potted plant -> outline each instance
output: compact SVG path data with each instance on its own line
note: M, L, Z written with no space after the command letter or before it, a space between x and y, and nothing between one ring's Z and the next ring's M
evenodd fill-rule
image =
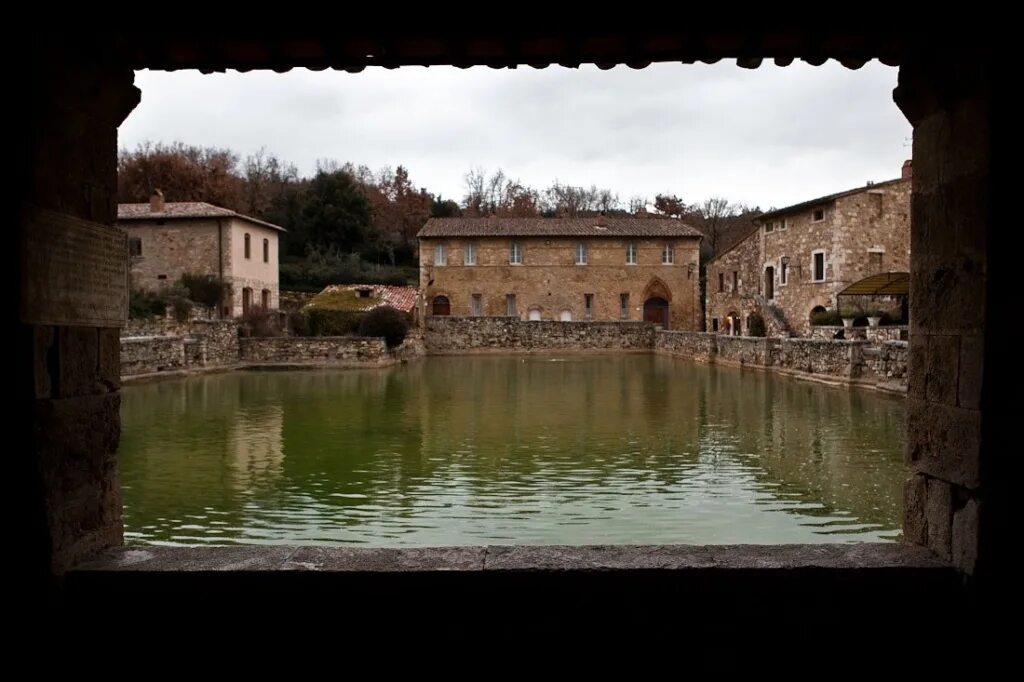
M840 314L844 328L849 329L853 327L856 318L863 315L863 310L858 306L848 306L840 309Z

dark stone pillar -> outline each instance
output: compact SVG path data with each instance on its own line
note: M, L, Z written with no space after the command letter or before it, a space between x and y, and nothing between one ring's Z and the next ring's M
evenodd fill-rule
M1017 309L999 302L1007 297L1009 238L1016 230L998 223L1000 169L996 166L998 125L992 57L982 52L916 54L902 65L894 98L914 127L911 250L910 340L907 460L912 472L906 484L904 531L907 541L924 545L953 563L982 594L986 587L995 587L1007 544L995 530L1002 511L1005 461L1019 446L1000 435L1008 422L1000 404L1014 394L1009 363L999 344L999 336L1013 333Z
M10 256L8 272L14 279L12 309L17 317L12 361L14 378L7 387L15 403L15 443L12 484L20 501L16 535L23 535L29 587L48 598L61 573L81 559L122 543L121 502L116 453L119 436L119 329L87 326L44 326L26 323L19 311L20 288L29 272L23 272L18 247ZM117 127L140 100L131 70L117 65L101 46L73 44L61 36L35 37L24 48L25 62L18 67L22 84L17 138L16 199L23 205L38 207L112 227L116 219ZM23 217L16 224L19 241L31 226Z

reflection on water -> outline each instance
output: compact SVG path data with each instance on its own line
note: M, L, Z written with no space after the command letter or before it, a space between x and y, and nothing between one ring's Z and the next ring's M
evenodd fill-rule
M469 544L758 543L873 541L898 537L904 431L904 403L891 397L825 387L776 376L659 357L610 355L567 358L438 358L386 370L222 374L127 387L123 391L123 434L120 455L128 543L222 544L245 543L333 544L358 543L369 546L424 546Z

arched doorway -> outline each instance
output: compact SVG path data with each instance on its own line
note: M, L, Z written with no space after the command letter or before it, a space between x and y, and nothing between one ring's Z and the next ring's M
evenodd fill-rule
M440 296L434 296L432 303L432 315L437 316L449 316L451 313L451 308L449 298L442 295Z
M827 309L821 305L817 305L812 308L809 315L809 321L811 325L816 324L816 319L818 316L827 312Z
M769 266L765 268L765 296L766 300L774 300L775 271L773 266Z
M644 321L653 323L667 329L669 326L669 303L666 299L659 297L650 297L644 303Z
M741 319L739 315L736 311L730 311L726 317L726 334L733 336L740 336L742 331L741 326Z
M565 309L560 312L559 320L564 322L571 321L573 319L571 310Z
M535 307L528 310L528 321L541 321L542 317L542 313L540 309Z
M643 320L660 326L665 329L670 329L670 307L672 296L671 292L665 283L658 277L653 277L645 288L643 295Z

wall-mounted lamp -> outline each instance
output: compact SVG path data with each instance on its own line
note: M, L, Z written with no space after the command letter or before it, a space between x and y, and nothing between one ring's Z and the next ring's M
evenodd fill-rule
M695 269L695 264L692 262L690 262L687 267L687 271L688 273L692 273Z
M788 256L783 256L781 259L781 264L785 266L788 266L790 260Z

